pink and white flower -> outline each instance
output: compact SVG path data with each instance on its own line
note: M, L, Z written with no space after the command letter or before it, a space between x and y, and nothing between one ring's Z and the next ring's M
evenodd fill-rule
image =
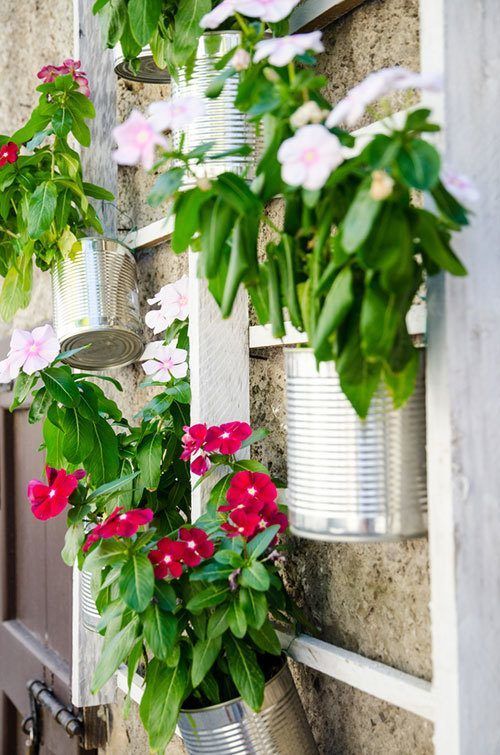
M299 4L300 0L235 0L235 10L240 13L246 16L259 19L266 22L275 23L287 18L295 7Z
M352 128L364 114L367 107L379 99L388 96L391 92L416 88L428 91L439 91L442 86L442 76L417 73L403 67L393 67L380 70L371 74L348 92L347 96L340 101L331 112L326 122L328 129L343 123Z
M204 15L201 20L200 23L201 28L206 29L216 29L230 17L234 14L235 10L236 0L224 0L221 4L217 6L210 12Z
M30 375L49 366L60 352L60 344L51 325L45 325L35 328L32 332L18 329L14 329L10 343L10 348L7 358L0 362L0 383L7 383L17 378L21 371Z
M344 158L340 141L323 126L317 123L305 126L298 130L294 136L284 141L278 152L278 159L282 166L282 179L291 186L300 186L310 190L316 190L322 188L333 170L343 162Z
M441 174L441 181L448 192L458 201L466 206L477 203L480 199L480 195L479 191L473 182L466 175L455 173L446 167Z
M144 372L149 376L153 376L156 381L167 383L173 378L184 378L187 374L188 369L187 358L187 350L177 348L177 339L166 345L161 342L152 342L148 344L141 358L143 365Z
M119 164L131 166L141 164L147 171L152 167L155 159L155 149L157 145L167 149L168 144L165 138L157 132L149 120L144 117L138 110L133 110L128 119L113 130L113 135L119 148L113 154L113 159Z
M197 118L205 114L205 104L201 98L193 96L188 97L180 98L173 100L156 102L149 105L148 111L149 117L149 123L157 133L176 129L182 129L188 126Z
M296 56L304 54L309 51L320 53L324 51L324 46L321 40L322 36L321 31L316 31L309 33L292 35L288 36L265 39L257 43L254 58L254 62L259 62L267 58L270 64L279 67L285 66L292 62Z
M248 69L251 62L251 56L246 50L242 48L238 48L233 56L230 61L229 65L232 67L238 72Z
M293 128L300 128L311 123L322 123L329 114L329 111L321 108L315 100L308 100L295 111L290 118L290 122Z
M171 284L164 286L152 299L148 299L148 303L152 305L159 304L160 310L152 310L146 314L145 321L148 327L152 329L155 334L163 332L176 320L185 321L189 314L189 296L188 292L189 282L188 276L183 276L177 281Z

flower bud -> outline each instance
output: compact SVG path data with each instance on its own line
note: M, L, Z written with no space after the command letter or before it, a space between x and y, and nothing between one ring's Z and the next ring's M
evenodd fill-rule
M235 70L239 72L248 69L251 62L251 58L249 53L243 48L238 48L235 54L231 59L230 64Z
M375 170L372 174L372 181L370 189L370 196L377 201L382 201L389 197L392 193L394 185L394 181L384 170Z
M321 109L315 101L310 100L305 103L294 112L290 119L291 126L297 129L302 127L310 123L321 123L329 113L329 111Z
M273 68L267 67L266 67L263 72L265 77L269 82L274 83L278 83L282 80L281 79L278 73Z
M200 177L197 181L197 185L200 190L204 192L210 191L212 187L212 183L208 177L206 176L202 176L204 177Z

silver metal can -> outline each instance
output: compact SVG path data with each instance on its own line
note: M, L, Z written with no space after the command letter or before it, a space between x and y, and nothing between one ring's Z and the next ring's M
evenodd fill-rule
M404 407L395 411L389 392L382 387L376 392L366 420L360 419L343 393L333 362L321 363L318 371L313 351L309 349L286 349L288 456L288 502L291 531L300 537L325 541L375 541L396 540L425 535L427 527L426 441L424 362L422 358L415 392Z
M80 615L83 626L89 631L96 632L96 628L101 618L92 595L91 585L92 579L92 573L83 570L80 574Z
M188 755L317 755L318 751L293 680L287 666L286 665L265 685L264 702L261 711L256 714L241 698L207 708L181 711L178 723L179 729Z
M53 306L55 330L63 352L85 346L89 346L66 361L79 369L97 370L131 364L141 356L143 349L142 325L140 317L136 265L135 259L129 250L117 241L101 238L85 238L81 240L81 249L72 256L56 263L52 271Z
M118 77L127 80L138 83L160 84L164 84L170 81L170 75L167 69L160 69L155 62L149 45L143 48L137 57L139 62L137 72L133 69L125 58L120 43L114 49L114 70Z
M204 143L212 142L213 146L206 156L219 154L247 144L254 150L247 156L235 155L207 161L204 165L198 166L192 164L191 168L196 177L214 177L225 171L230 171L252 180L255 174L255 153L259 145L255 128L244 113L240 112L234 105L238 87L238 76L228 78L220 95L213 99L205 98L206 113L194 121L185 132L179 131L174 132L173 137L174 149L180 148L182 134L184 134L183 151L188 152ZM176 100L189 96L204 98L208 86L219 73L213 66L225 55L241 43L241 35L238 31L206 32L199 40L196 59L192 68L179 70L178 81L172 80L172 99ZM185 181L186 186L194 184L196 179L188 176Z

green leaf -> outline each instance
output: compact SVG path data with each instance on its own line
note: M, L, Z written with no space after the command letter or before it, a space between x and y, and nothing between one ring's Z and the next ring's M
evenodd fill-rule
M116 479L119 472L118 440L113 430L104 419L93 425L94 448L93 453L86 459L86 469L91 479L93 486L98 486Z
M58 469L64 466L65 462L65 458L63 454L62 448L64 436L60 429L55 425L46 419L43 425L43 436L46 449L46 455L45 462L47 465Z
M359 335L357 328L353 328L336 362L336 367L339 377L341 388L357 413L361 418L365 418L368 412L372 398L379 384L381 375L381 366L380 362L371 363L365 359L362 353Z
M211 0L180 0L175 13L175 31L173 45L173 51L175 60L178 66L184 65L196 49L198 40L202 32L200 24L201 18L213 9Z
M425 252L438 266L454 275L461 276L467 275L467 270L453 252L447 243L439 233L436 224L436 220L432 214L420 209L418 215L417 232L420 237L421 245Z
M278 524L265 529L250 540L247 546L247 554L252 560L256 560L269 546L278 533L280 528Z
M366 356L384 358L388 355L393 345L399 329L404 326L406 313L411 303L411 298L398 296L394 294L387 294L381 287L378 281L375 277L366 288L361 309L360 330L362 351Z
M153 751L163 753L174 734L181 706L184 700L189 681L187 666L182 660L171 668L156 658L149 663L145 678L145 689L140 705L140 717L145 729L148 733L150 746Z
M177 254L186 250L199 227L199 219L198 215L200 206L208 199L207 193L202 191L198 188L181 193L177 199L175 205L175 225L172 240L172 250Z
M50 367L45 369L40 373L47 390L53 399L66 407L73 408L79 405L80 399L80 394L76 382L67 367Z
M97 185L86 182L82 182L82 187L85 194L87 196L104 201L114 201L114 195L109 191Z
M429 143L420 139L412 139L409 143L404 146L399 153L396 161L403 180L408 187L423 190L430 190L435 186L439 178L441 163L439 155L436 149Z
M157 429L153 434L148 435L142 440L137 449L137 460L141 475L141 479L145 487L152 490L157 488L160 480L163 450L162 437L161 431Z
M12 403L10 407L11 412L25 402L33 388L34 388L38 380L38 374L28 375L24 372L20 372L16 380L14 386L14 394Z
M211 586L193 596L188 602L186 607L189 612L197 613L207 608L218 605L226 600L230 591L228 586L225 584L221 586L217 585Z
M54 218L57 202L57 190L55 184L50 181L45 181L36 188L30 199L28 211L28 234L33 239L39 239L49 228Z
M346 252L353 253L364 242L371 230L383 203L373 199L370 194L370 185L364 183L359 189L342 223L342 245Z
M111 539L101 541L86 557L84 563L84 570L91 572L101 572L106 566L124 563L128 556L127 545L122 541Z
M243 607L236 601L231 604L228 616L229 628L234 636L240 639L244 637L247 631L247 621L245 612Z
M233 550L227 549L223 549L215 552L214 558L218 563L230 565L233 569L240 567L243 563L243 558L241 554Z
M41 387L35 394L29 410L28 420L31 425L42 420L46 415L49 407L52 402L52 398L45 387Z
M24 252L22 256L17 262L17 267L11 267L8 271L3 283L0 299L0 315L5 322L11 321L17 310L26 308L29 304L32 285L32 274L33 270L32 253L32 246L30 245Z
M437 206L446 218L460 225L468 225L468 218L467 211L446 189L443 184L439 181L431 192Z
M64 545L61 555L63 561L69 566L73 566L81 546L83 545L85 538L84 528L82 523L70 525L66 531Z
M120 594L124 601L131 609L140 613L145 610L153 598L154 588L154 577L153 566L145 554L141 552L132 553L122 568L119 582Z
M229 635L228 634L226 642L227 657L230 674L238 691L242 697L254 711L259 711L262 706L264 693L265 679L264 675L258 663L254 652L243 642Z
M155 581L155 591L154 596L157 601L159 606L163 611L172 612L175 610L177 603L177 599L176 594L172 586L166 581Z
M247 460L239 460L232 465L234 471L246 470L254 472L260 472L268 475L268 469L261 463L253 459Z
M177 620L173 615L162 610L158 604L151 604L147 608L142 617L144 630L144 635L147 643L153 654L161 660L166 660L173 649L177 634Z
M420 355L416 349L413 349L411 356L405 367L400 371L395 373L386 367L384 374L385 379L393 398L395 408L402 407L414 392L420 363Z
M233 173L222 173L214 183L214 188L218 195L239 214L244 215L259 216L262 208L261 202L258 198L250 189L244 179Z
M245 587L249 587L258 591L265 591L269 589L270 583L270 577L268 572L263 564L257 561L255 561L248 566L243 568L240 577L240 584Z
M56 111L52 119L52 124L55 134L62 139L66 138L70 131L73 123L73 120L71 115L67 108L62 107Z
M182 184L184 173L184 168L177 167L171 169L164 173L160 174L148 196L147 200L149 205L155 208L168 199L179 189Z
M231 575L234 570L232 566L225 564L221 564L211 560L209 563L203 565L191 573L190 576L191 581L195 581L212 582L222 580L227 580Z
M162 0L130 0L128 4L128 12L130 25L132 33L137 42L142 46L146 46L149 42L156 28L160 18L162 10Z
M263 652L272 654L277 656L281 656L281 645L277 634L269 621L268 621L259 629L251 627L249 629L249 635L257 647Z
M100 486L89 495L86 502L97 501L99 506L102 507L109 502L122 495L131 489L133 480L137 478L139 474L137 471L126 476L122 477Z
M313 345L317 358L324 352L325 345L342 323L346 317L353 304L354 299L353 286L353 279L351 267L347 266L342 269L334 280L325 300L319 316L313 340Z
M81 416L77 410L73 409L67 409L63 415L63 429L64 433L63 452L68 461L74 464L81 464L92 453L94 445L93 427L90 421Z
M240 604L244 611L249 627L260 629L266 620L268 612L268 606L267 599L265 594L251 589L241 588L239 592L239 598Z
M208 621L206 635L207 633L207 638L215 638L220 636L225 632L229 625L228 617L231 606L231 603L226 603L217 607L210 617Z
M201 246L204 257L204 267L205 275L209 278L216 276L220 266L223 250L227 240L235 224L236 214L233 208L227 204L221 196L215 198L209 203L204 204L200 211L200 224Z
M135 618L108 641L105 644L100 658L98 662L92 679L91 690L94 695L112 676L127 657L135 643L139 625L139 619Z
M221 650L222 643L222 639L219 635L218 637L200 640L193 646L193 653L191 673L192 683L194 688L198 687L217 659Z

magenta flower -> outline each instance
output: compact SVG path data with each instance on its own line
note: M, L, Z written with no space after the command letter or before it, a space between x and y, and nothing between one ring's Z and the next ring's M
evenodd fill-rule
M178 578L182 575L183 567L182 561L186 552L186 545L184 542L174 541L167 537L160 540L157 544L157 549L153 550L148 553L148 557L154 568L154 574L157 579L163 579L170 574L174 578Z
M261 521L261 516L257 513L253 511L245 509L236 509L231 512L229 521L222 524L221 528L226 531L229 537L234 537L241 536L245 538L250 538L254 536L259 529Z
M251 427L246 422L233 421L235 422L226 423L219 426L213 426L208 429L205 445L205 450L210 453L217 452L227 456L235 453L241 448L243 441L250 437L252 433Z
M322 188L335 168L343 162L344 158L340 141L335 135L330 133L328 129L319 124L310 124L299 129L294 136L284 141L278 150L278 159L282 166L282 179L290 186L300 186L310 190L316 190Z
M296 56L304 54L309 51L320 53L324 51L324 46L321 40L322 35L321 31L315 31L310 33L298 34L288 36L265 39L257 43L254 58L254 62L259 62L267 58L270 64L279 67L285 66L292 62Z
M165 138L155 130L150 122L137 110L133 110L128 119L113 130L113 135L119 148L113 154L113 159L119 164L131 166L141 164L147 171L154 165L156 145L167 149L168 144Z
M173 378L184 378L187 374L188 369L187 356L187 350L177 348L177 338L169 344L165 345L159 341L149 343L146 348L140 360L144 360L143 365L144 372L159 382L168 382Z
M229 511L239 508L247 508L252 510L259 511L267 504L271 504L275 502L278 494L277 489L269 476L265 473L255 472L245 470L236 473L233 477L226 495L227 505L219 506L219 511Z
M199 455L191 462L190 467L192 473L198 476L203 476L210 468L211 464L209 456L205 451L201 451Z
M202 448L207 436L207 425L199 423L191 426L192 427L184 426L184 435L182 436L183 450L180 458L185 461L189 460L193 454L197 452Z
M185 564L190 567L195 567L199 565L202 560L209 558L213 555L215 548L214 543L209 540L206 532L195 527L188 528L180 528L179 533L179 537L185 547L183 558Z
M0 147L0 167L3 167L8 164L12 164L16 162L18 158L20 149L18 145L14 142L10 141Z
M11 337L9 355L0 364L0 382L4 383L16 379L21 371L29 375L45 368L51 364L59 353L60 346L52 326L45 325L35 328L32 332L15 329Z
M135 509L127 511L123 511L123 507L116 507L112 513L100 524L91 531L86 540L82 550L86 553L94 543L102 539L109 539L115 537L129 538L136 534L140 526L147 524L153 520L154 512L150 509Z
M80 70L81 62L68 58L59 66L49 65L45 66L38 72L37 77L45 83L52 83L59 75L71 75L73 79L78 85L80 93L84 94L85 96L90 97L90 92L89 83L85 72Z
M48 466L46 468L47 485L37 480L31 480L29 484L27 493L32 508L32 512L35 517L40 520L47 520L56 516L61 513L68 504L70 496L77 489L79 480L85 476L85 471L81 469L69 474L63 469L57 470Z

